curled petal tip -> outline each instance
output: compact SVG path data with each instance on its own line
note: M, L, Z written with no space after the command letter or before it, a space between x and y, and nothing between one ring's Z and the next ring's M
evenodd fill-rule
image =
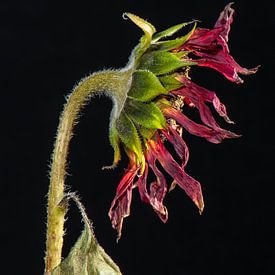
M199 214L202 215L204 208L204 202L202 197L199 201L195 202L199 209Z
M250 72L250 74L252 74L256 73L261 66L262 65L257 65L257 66L249 70Z
M230 137L228 138L239 138L243 136L240 134L236 134L232 132L230 132Z
M249 69L248 69L240 67L238 68L238 72L244 75L248 75L255 74L261 66L262 65L259 65L253 68Z
M129 13L125 12L122 14L122 18L125 20L126 20L130 19L128 18L128 14Z
M119 232L116 239L116 243L118 243L121 237L121 232Z
M235 124L234 120L233 122L229 117L224 117L225 121L229 124Z
M235 2L231 2L227 4L224 9L223 12L225 11L232 10L231 6L235 4ZM234 10L233 9L233 11L234 11Z

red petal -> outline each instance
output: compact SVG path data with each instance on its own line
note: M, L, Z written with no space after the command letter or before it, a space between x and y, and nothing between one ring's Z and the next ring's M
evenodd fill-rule
M188 98L194 103L192 104L198 105L198 102L201 101L211 102L219 115L224 118L226 122L230 123L234 123L235 122L231 121L227 114L226 108L224 104L221 103L219 99L214 92L210 91L205 88L198 85L192 82L184 76L179 76L181 77L176 78L183 83L184 87L178 90L172 92L175 93L173 94L184 96Z
M231 132L221 129L222 130L216 129L212 129L200 124L194 122L188 118L183 114L179 111L167 106L166 107L162 106L162 111L164 115L170 118L174 119L191 134L206 138L209 141L213 143L218 143L222 142L223 139L228 138L236 138L240 136Z
M148 192L146 186L147 182L148 170L148 165L149 164L145 163L145 167L144 172L138 179L137 184L140 196L142 201L149 204L150 202L150 200Z
M225 7L224 12L221 12L220 16L215 25L213 29L196 29L194 33L186 43L182 45L181 49L191 51L195 55L202 58L193 60L200 66L209 67L214 69L222 73L225 77L231 81L238 83L242 83L243 81L238 75L238 73L247 75L255 73L257 71L258 67L251 69L247 69L240 66L233 58L229 53L229 49L227 44L229 31L230 31L230 26L233 21L233 15L234 11L231 7L231 3Z
M150 141L149 142L150 149L154 151L155 155L162 166L166 170L168 174L170 174L178 184L186 193L193 201L200 210L201 213L204 206L202 193L200 183L185 173L181 166L175 161L171 155L164 146L158 137L158 142Z
M185 49L190 46L194 50L200 50L198 49L208 50L212 49L213 51L216 47L216 45L212 45L213 41L217 40L221 31L219 30L221 29L215 29L197 28L187 42L187 43L182 45L182 48Z
M118 235L117 240L119 240L121 236L121 232L123 223L123 219L128 216L129 216L130 212L130 207L132 196L132 189L133 181L138 172L139 168L138 167L137 169L135 165L129 165L129 168L124 175L119 184L117 188L116 195L113 201L112 202L111 207L109 211L109 216L111 220L113 228L117 230L118 231Z
M161 185L157 182L152 182L150 186L150 202L153 208L158 215L159 217L164 223L167 222L168 218L168 213L167 209L163 204L163 200L167 192L167 187L163 185Z
M221 12L219 17L216 23L215 24L214 28L222 28L222 32L219 34L226 40L224 41L228 41L228 35L230 31L230 26L233 21L234 9L230 8L233 3L229 3L229 4L225 6L224 10Z
M251 69L247 69L243 67L242 67L234 60L232 56L220 50L214 54L215 55L201 52L196 52L196 55L204 58L194 60L198 65L199 66L205 67L209 67L216 70L222 74L229 80L238 84L244 83L243 82L243 81L238 75L238 73L245 75L253 74L257 72L259 66L256 67Z
M166 137L169 142L172 143L176 152L182 161L182 167L185 167L188 161L189 157L189 152L187 144L186 144L182 138L172 127L168 126L168 131L162 130L162 134Z
M156 163L156 156L154 152L154 151L149 149L147 152L146 157L150 167L154 173L158 181L151 183L150 188L150 203L162 221L165 222L168 220L168 213L167 208L163 205L163 201L165 196L167 192L167 185L166 180L164 176L161 171L157 168Z
M201 100L200 99L198 103L198 107L200 114L201 120L208 126L216 130L222 130L217 123L214 118L211 112L209 107Z

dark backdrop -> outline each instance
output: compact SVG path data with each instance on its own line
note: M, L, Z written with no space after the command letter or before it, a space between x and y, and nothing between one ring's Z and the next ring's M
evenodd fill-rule
M271 67L274 57L271 45L274 27L271 1L237 1L234 5L236 12L230 38L231 53L242 66L251 67L261 64L261 68L256 75L245 77L245 83L240 86L230 83L218 73L205 69L195 70L192 76L197 83L215 91L228 108L229 113L237 125L228 128L244 136L239 139L226 141L219 145L213 145L199 138L186 135L191 155L187 171L201 182L206 204L205 211L201 217L194 205L179 188L167 196L165 203L170 211L168 224L162 224L151 208L141 202L135 189L130 217L125 220L122 239L116 244L116 232L112 229L107 213L118 182L127 164L125 157L116 171L102 171L101 167L112 162L112 150L108 140L108 119L112 105L110 100L102 97L94 99L84 111L71 144L67 183L72 191L77 190L95 227L95 233L100 243L118 264L124 274L177 274L200 275L225 274L274 274L274 170L272 161L274 152L274 88L272 84ZM43 265L46 213L45 209L50 158L59 117L66 95L79 80L90 73L105 68L118 68L124 66L132 49L138 42L141 31L130 22L122 19L122 12L129 11L149 20L160 30L171 25L197 18L202 21L199 26L212 27L227 1L91 1L36 1L8 1L0 3L1 67L1 229L2 270L9 269L5 274L43 274ZM64 251L65 256L81 231L82 226L78 212L74 207L70 207Z

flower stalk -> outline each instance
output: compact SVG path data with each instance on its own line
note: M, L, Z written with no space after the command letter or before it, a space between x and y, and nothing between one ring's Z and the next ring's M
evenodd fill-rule
M48 196L47 219L47 233L46 246L45 269L45 275L50 274L55 267L59 265L61 261L63 241L65 216L66 214L66 207L60 203L64 197L67 158L69 149L69 143L73 135L73 128L77 121L81 109L93 95L103 92L112 98L115 103L112 113L112 117L117 117L119 114L124 103L124 94L127 94L127 90L131 80L131 70L126 70L122 71L104 71L93 74L80 82L69 96L62 115L61 115L52 157L52 162L50 176L50 183Z

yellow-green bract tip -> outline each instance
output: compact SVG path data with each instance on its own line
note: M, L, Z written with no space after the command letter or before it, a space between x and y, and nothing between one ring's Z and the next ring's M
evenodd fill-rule
M129 19L139 27L148 35L151 37L155 32L156 30L154 26L145 20L131 13L125 12L127 13L123 13L122 17L125 19L129 18Z

